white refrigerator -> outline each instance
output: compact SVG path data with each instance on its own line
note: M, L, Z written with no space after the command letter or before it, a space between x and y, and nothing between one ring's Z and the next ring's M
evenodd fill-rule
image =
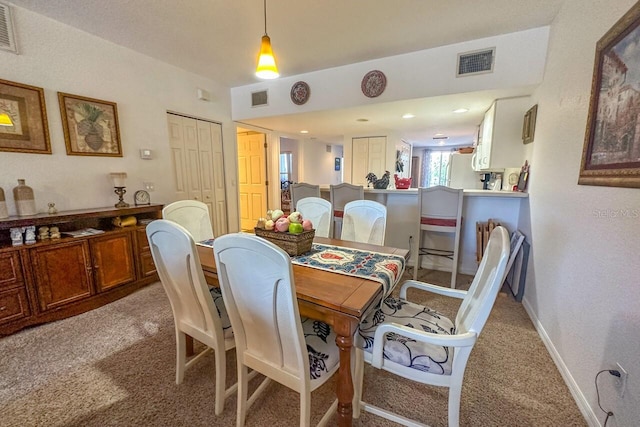
M447 186L454 188L469 189L481 189L482 185L479 174L472 169L472 160L473 154L463 154L455 152L451 156L449 162L447 173Z

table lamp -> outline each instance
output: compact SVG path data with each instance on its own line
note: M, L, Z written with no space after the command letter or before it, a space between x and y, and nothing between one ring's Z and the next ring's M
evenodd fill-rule
M127 178L127 174L124 172L114 172L110 173L110 177L113 183L114 187L114 193L118 195L119 199L118 203L114 204L116 208L124 208L129 207L128 203L124 202L123 197L126 192L125 185L125 179Z

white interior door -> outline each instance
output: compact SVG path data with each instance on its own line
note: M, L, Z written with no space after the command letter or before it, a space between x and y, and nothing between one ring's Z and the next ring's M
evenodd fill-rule
M368 172L373 172L380 179L386 170L386 137L373 137L369 139L368 168Z
M241 230L253 230L258 218L262 217L266 214L267 206L266 171L266 149L265 134L251 133L249 134L240 134L237 136L238 148L239 200L240 208Z
M367 186L366 175L370 172L368 169L369 138L352 138L352 184Z

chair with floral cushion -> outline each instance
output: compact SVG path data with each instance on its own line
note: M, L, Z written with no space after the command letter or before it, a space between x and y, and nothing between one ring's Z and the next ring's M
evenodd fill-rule
M249 234L235 233L216 238L214 249L218 277L236 341L238 380L237 426L244 426L247 410L272 379L300 394L300 426L308 426L310 422L310 393L328 380L339 368L339 351L335 342L336 336L330 327L323 322L300 318L291 261L287 253L267 240ZM247 401L247 367L259 372L267 377ZM318 425L325 425L337 407L336 399ZM247 260L251 261L251 268L247 268Z
M378 309L362 321L356 337L355 389L357 394L362 388L364 361L379 369L383 369L410 380L425 384L449 387L448 420L450 427L459 426L460 397L464 373L470 353L487 320L501 286L510 252L509 235L505 228L498 226L492 233L478 270L468 291L452 289L412 280L406 281L401 288L399 298L388 297ZM407 301L407 288L416 288L441 295L463 299L453 322L435 310ZM363 401L361 395L354 398L354 417L359 417L361 409L410 427L425 425Z

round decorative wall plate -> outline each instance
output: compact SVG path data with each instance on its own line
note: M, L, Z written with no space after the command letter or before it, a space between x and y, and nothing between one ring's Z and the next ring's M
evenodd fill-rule
M305 104L308 100L310 96L310 87L306 82L302 81L298 81L292 86L290 94L291 99L293 103L297 105L301 105Z
M376 97L382 94L386 87L386 77L383 72L378 70L374 70L367 73L362 79L361 88L364 95L371 98Z

